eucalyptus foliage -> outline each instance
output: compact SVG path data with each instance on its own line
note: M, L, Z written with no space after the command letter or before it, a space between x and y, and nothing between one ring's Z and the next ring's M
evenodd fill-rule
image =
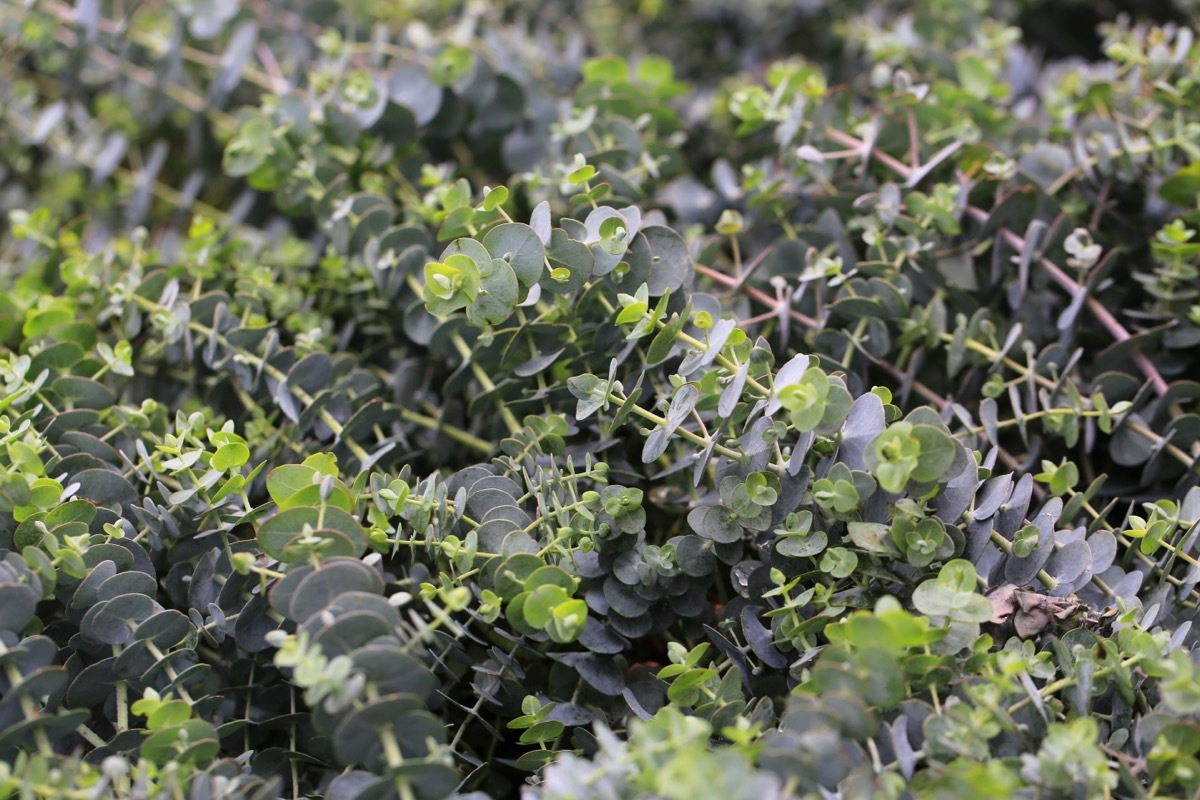
M1176 797L1200 794L1200 668L1191 653L1200 574L1200 358L1200 45L1189 27L1124 19L1103 25L1095 61L1043 59L1016 25L1053 3L922 2L572 3L62 2L0 3L0 513L0 798L739 798Z

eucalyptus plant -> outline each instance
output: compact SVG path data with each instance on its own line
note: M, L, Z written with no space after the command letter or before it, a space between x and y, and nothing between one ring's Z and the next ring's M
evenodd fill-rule
M0 667L0 798L697 798L1181 797L1200 793L1200 668L1191 653L1200 574L1199 366L1200 48L1190 27L1123 17L1100 26L1093 60L1039 60L1028 15L1051 2L998 6L977 0L882 3L417 3L100 3L30 0L0 7ZM792 36L824 32L805 49Z

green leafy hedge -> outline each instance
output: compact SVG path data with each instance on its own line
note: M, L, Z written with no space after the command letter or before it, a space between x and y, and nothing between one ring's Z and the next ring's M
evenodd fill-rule
M0 441L0 798L736 798L1181 797L1200 793L1200 669L1190 653L1200 580L1200 358L1200 47L1189 27L1125 19L1102 26L1096 61L1044 58L1033 18L1071 4L933 0L918 2L455 3L30 2L0 5ZM1196 10L1182 1L1161 12L1185 20Z

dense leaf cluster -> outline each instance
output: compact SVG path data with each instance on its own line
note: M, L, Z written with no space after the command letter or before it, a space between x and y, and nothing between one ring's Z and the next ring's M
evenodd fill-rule
M632 798L1177 797L1200 793L1200 667L1191 655L1200 576L1200 358L1200 47L1189 27L1124 19L1103 25L1096 61L1044 59L1015 25L1054 3L922 2L570 3L185 2L135 4L33 0L0 11L0 649L0 798Z

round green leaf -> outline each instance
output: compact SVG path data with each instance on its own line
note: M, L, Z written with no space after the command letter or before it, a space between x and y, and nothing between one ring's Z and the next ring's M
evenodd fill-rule
M640 233L649 245L651 253L651 263L650 274L647 282L651 296L659 296L670 290L676 290L691 281L693 270L693 263L685 242L675 231L664 226L649 226L640 229Z
M594 257L588 247L581 242L571 239L563 229L556 228L551 231L550 243L546 250L546 254L551 270L542 272L539 283L543 290L555 294L571 294L582 288L592 274Z
M492 257L508 262L521 286L527 287L539 282L545 267L545 249L540 238L529 225L514 222L500 224L488 231L482 243Z
M524 620L534 628L543 629L549 624L554 608L570 599L566 592L560 586L548 584L537 587L526 596L523 608Z
M495 576L495 592L503 599L510 600L523 591L525 582L535 571L545 566L544 561L536 555L525 553L519 553L503 561L497 570Z
M557 643L568 643L577 640L587 623L588 615L587 603L580 599L571 599L556 606L553 610L549 625L547 629L551 639Z
M480 263L480 290L473 303L466 307L467 318L473 323L481 326L502 323L512 315L519 299L519 287L517 278L509 262L499 258L493 258L486 264Z
M212 457L211 466L215 469L222 471L239 468L249 460L250 452L247 446L240 442L231 442L219 447Z
M289 464L277 467L269 472L266 481L268 492L273 500L279 505L296 493L316 483L318 473L313 467L297 464Z
M920 452L916 465L911 474L912 479L921 482L933 482L942 479L955 459L956 447L950 436L938 427L922 424L913 426L911 434L920 444Z
M735 517L732 511L721 506L707 506L692 510L688 516L688 523L699 536L720 543L732 543L740 541L745 533L742 526Z
M262 524L257 535L257 539L264 552L272 558L285 563L289 560L287 546L303 533L306 525L313 530L330 529L342 535L351 544L346 555L359 556L367 549L367 539L360 524L344 510L326 505L323 509L315 507L300 507L282 511Z
M531 591L539 587L547 585L554 585L563 589L569 597L574 591L578 581L560 567L548 565L537 569L524 580L524 588Z

